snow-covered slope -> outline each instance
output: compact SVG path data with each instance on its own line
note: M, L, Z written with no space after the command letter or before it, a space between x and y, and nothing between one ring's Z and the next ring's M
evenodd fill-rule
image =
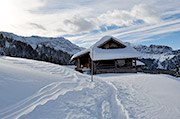
M180 95L179 91L180 89L180 79L165 75L130 74L103 74L94 76L94 82L90 82L90 76L76 72L71 69L61 66L49 63L18 58L0 57L0 119L37 119L44 118L51 119L153 119L179 119L180 115L180 101L179 103Z
M0 57L0 97L0 119L18 119L16 118L24 119L37 119L41 118L54 119L97 119L109 117L116 119L120 118L125 119L125 116L115 97L115 93L113 87L109 86L105 82L98 80L94 82L90 82L90 77L74 71L74 70L57 65L44 62L23 59L6 57Z
M180 95L179 90L180 92L180 78L176 78L171 76L166 75L162 75L140 74L102 74L98 76L107 82L107 83L111 84L115 88L117 92L117 96L123 105L125 110L126 110L128 117L128 119L179 119L180 117Z
M57 50L61 50L65 52L66 52L71 55L76 53L82 50L83 48L80 47L72 43L68 40L62 37L52 38L54 37L41 37L37 36L25 37L19 36L12 33L4 32L0 32L0 34L1 34L5 37L19 41L27 43L31 45L34 50L37 46L38 45L45 45L47 47L53 48Z

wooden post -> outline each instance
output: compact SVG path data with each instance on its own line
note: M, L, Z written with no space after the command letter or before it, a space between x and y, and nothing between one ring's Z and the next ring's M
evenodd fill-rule
M93 60L91 60L91 82L93 82L93 75L94 69Z
M78 62L77 67L79 70L80 66L80 59L78 57L77 64Z
M89 70L91 66L91 60L92 59L88 58L88 66Z
M115 60L115 69L117 69L117 60Z
M134 63L136 71L137 74L137 69L136 60L135 58Z
M179 65L177 60L176 62L176 77L180 76L179 75Z
M93 59L94 51L93 50L93 46L91 50L92 55L91 60L91 82L93 82L93 78L94 70L94 66L93 62L94 64Z

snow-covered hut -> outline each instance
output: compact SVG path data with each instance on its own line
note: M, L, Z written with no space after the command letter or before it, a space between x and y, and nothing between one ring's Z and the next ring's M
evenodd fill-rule
M110 36L105 36L97 42L92 46L91 47L80 52L72 56L71 61L75 61L75 69L79 71L83 71L84 67L86 69L90 69L90 71L93 71L93 74L100 73L125 73L137 72L136 65L136 60L139 56L139 53L132 47L128 44L121 41L114 37Z

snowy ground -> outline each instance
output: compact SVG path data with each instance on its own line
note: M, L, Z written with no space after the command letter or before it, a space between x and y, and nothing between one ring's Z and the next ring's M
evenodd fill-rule
M128 118L135 119L180 119L180 79L172 77L172 76L165 75L161 75L139 74L109 74L106 74L102 75L98 75L104 80L105 80L117 90L117 96L119 100L120 100L126 111L128 116Z
M0 119L14 119L18 118L23 119L180 119L180 79L165 75L134 74L106 74L96 75L94 78L94 82L90 82L90 76L76 72L69 68L49 63L18 58L0 57Z

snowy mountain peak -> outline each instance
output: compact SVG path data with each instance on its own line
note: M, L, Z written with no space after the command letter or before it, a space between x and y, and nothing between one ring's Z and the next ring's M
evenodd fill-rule
M180 59L179 61L180 55L180 50L174 50L170 47L169 46L157 45L150 45L149 47L144 45L133 45L134 48L141 53L141 57L139 57L140 60L144 62L149 69L160 69L171 70L175 70L176 64L176 63L180 64Z
M172 48L168 46L158 45L150 45L149 48L151 48L153 52L158 54L167 53L172 53L173 49Z
M158 45L150 45L149 47L144 45L134 45L134 48L138 51L142 53L153 54L160 54L165 53L170 54L174 51L173 50L172 48L168 46Z
M19 41L24 42L32 46L33 50L34 49L38 46L36 45L45 45L47 47L53 48L57 50L61 50L65 52L66 52L71 55L76 53L82 50L83 48L80 47L72 43L68 40L62 37L55 37L57 38L49 37L43 37L37 36L25 37L16 35L12 33L4 32L0 32L0 34L4 37L15 40Z

